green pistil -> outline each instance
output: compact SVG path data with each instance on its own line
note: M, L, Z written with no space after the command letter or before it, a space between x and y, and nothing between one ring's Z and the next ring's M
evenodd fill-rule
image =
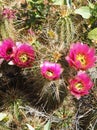
M19 58L24 64L28 59L27 55L26 54L22 54Z

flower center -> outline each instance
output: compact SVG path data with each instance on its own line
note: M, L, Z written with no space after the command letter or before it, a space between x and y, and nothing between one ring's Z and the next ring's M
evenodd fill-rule
M49 70L45 73L50 77L53 76L53 72Z
M9 55L12 54L12 48L8 48L10 49L7 49L6 53Z
M86 57L84 55L80 54L79 53L76 57L77 60L80 61L81 64L84 65L86 64Z
M77 83L75 86L77 90L82 90L83 88L83 87L82 83Z
M28 59L27 55L26 54L22 54L19 58L24 64Z

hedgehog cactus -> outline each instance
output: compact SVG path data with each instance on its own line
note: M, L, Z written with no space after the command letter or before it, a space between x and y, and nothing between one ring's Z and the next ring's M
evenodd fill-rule
M1 11L0 18L1 21L0 26L0 89L0 111L7 111L7 116L3 114L6 124L6 129L12 129L11 125L13 125L15 129L19 130L20 129L41 129L40 127L38 128L38 123L43 122L42 128L47 120L51 121L50 117L54 111L60 107L65 103L64 110L67 106L67 114L63 110L62 120L58 122L61 123L69 114L69 106L74 103L69 102L76 100L75 105L72 106L74 111L80 104L80 100L82 104L86 96L87 98L89 93L90 95L94 85L94 84L89 75L89 69L95 66L96 60L96 53L95 49L86 43L82 39L78 39L75 26L73 18L77 19L74 13L72 16L72 10L66 6L54 6L54 1L52 6L46 1L38 3L38 2L24 1L20 1L18 4L17 1L11 1L7 0L7 6L5 0L1 2L0 11ZM39 115L37 124L33 123L32 118L36 116L38 112ZM69 94L72 94L70 99L67 100ZM1 129L3 129L3 127L0 126ZM28 124L32 123L31 126ZM42 119L40 120L40 116ZM10 118L9 120L6 118ZM21 124L19 123L21 120Z

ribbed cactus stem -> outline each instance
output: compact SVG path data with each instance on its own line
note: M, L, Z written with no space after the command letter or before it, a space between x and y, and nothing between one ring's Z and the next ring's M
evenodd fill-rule
M68 8L71 8L71 0L66 0L66 5L67 3Z

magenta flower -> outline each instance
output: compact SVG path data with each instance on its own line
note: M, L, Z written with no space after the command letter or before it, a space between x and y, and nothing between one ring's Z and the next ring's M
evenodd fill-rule
M9 19L11 19L15 18L15 13L17 12L13 10L8 8L4 8L2 14L4 16Z
M40 67L41 67L41 74L46 78L50 80L55 80L59 78L60 78L61 72L62 74L62 69L60 65L61 64L55 63L51 63L53 62L44 61L46 62L42 63Z
M11 40L13 39L7 39L3 41L1 46L0 47L0 57L3 58L8 61L11 60L11 59L13 55L13 51L15 47L15 45L13 41Z
M86 70L94 66L95 64L96 58L95 53L95 49L94 48L90 48L87 44L79 43L80 42L77 43L72 45L70 49L69 54L66 58L67 62L71 65L69 66L72 66L78 69L85 70Z
M89 76L84 72L78 72L77 76L76 76L68 82L71 84L69 85L69 89L72 95L73 95L78 99L82 96L86 95L90 92L89 91L93 86L94 85Z
M20 44L16 47L18 48L15 50L13 61L14 64L20 67L31 67L33 62L35 58L35 55L33 47L27 44Z

